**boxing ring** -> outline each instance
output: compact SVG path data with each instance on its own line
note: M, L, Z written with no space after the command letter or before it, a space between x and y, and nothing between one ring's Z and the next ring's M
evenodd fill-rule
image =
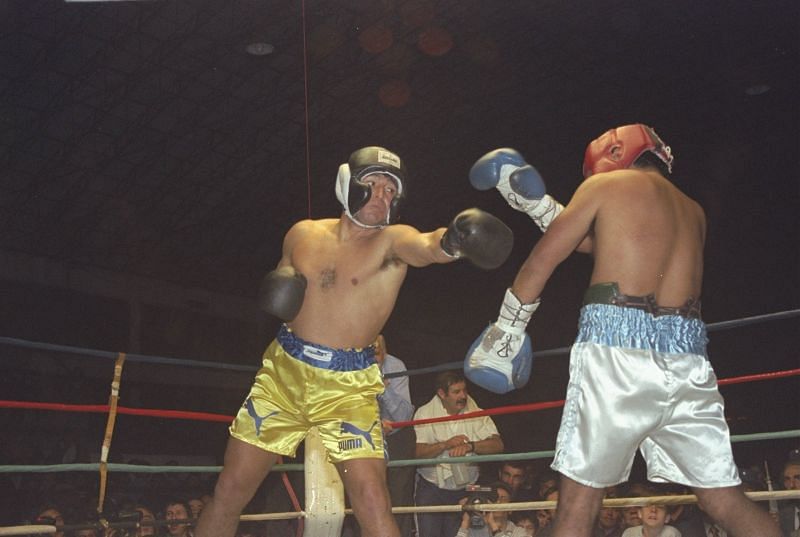
M218 466L150 466L109 462L117 415L133 415L153 418L225 423L231 423L233 416L203 412L125 407L119 404L119 394L126 362L132 362L255 373L256 367L135 354L118 353L0 337L0 345L69 354L85 358L114 359L108 404L79 404L10 400L0 400L0 408L8 409L106 414L106 425L100 449L100 461L95 463L36 465L0 465L0 474L87 472L98 473L98 513L103 513L110 472L129 473L218 473L222 468ZM277 464L271 472L282 472L295 511L276 513L247 514L240 517L243 522L298 519L297 534L309 537L340 537L344 515L352 515L352 510L346 509L342 483L334 466L327 461L324 449L316 430L312 429L306 440L304 464ZM428 512L503 511L554 509L556 502L538 501L504 504L417 506L395 506L392 510L395 514ZM553 458L554 451L525 452L450 458L399 460L389 461L389 467L431 465L449 462L467 462L474 463ZM556 400L492 408L461 415L394 423L395 427L479 417L532 412L561 407L565 401ZM88 528L136 528L137 522L110 522L101 517L98 523L59 526L47 525L0 526L0 536L45 534ZM708 331L720 331L800 316L800 309L786 311L709 324ZM669 505L696 503L697 499L693 495L639 498L623 498L605 499L604 507L622 507L657 503ZM765 381L800 376L800 368L738 376L718 380L719 386ZM764 441L800 437L800 429L730 436L732 443ZM305 489L305 508L299 505L284 472L304 471ZM768 491L746 493L753 501L775 501L800 498L800 491ZM460 368L463 362L457 361L385 376L419 375ZM534 353L535 358L563 355L569 352L569 346ZM157 520L153 524L157 526L165 525L167 521Z

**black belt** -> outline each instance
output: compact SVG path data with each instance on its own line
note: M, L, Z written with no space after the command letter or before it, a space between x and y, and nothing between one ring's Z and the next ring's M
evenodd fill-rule
M617 282L594 284L588 288L584 296L583 304L605 304L642 310L655 316L672 315L678 315L686 318L701 319L701 300L692 298L688 299L682 307L664 307L657 304L654 293L644 296L627 295L620 293Z

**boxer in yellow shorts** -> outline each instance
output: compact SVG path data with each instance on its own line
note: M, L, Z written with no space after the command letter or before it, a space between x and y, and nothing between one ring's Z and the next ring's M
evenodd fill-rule
M384 386L372 346L357 350L340 350L308 342L296 336L286 325L282 326L277 336L264 353L263 362L250 393L230 428L231 436L265 450L287 456L293 456L299 443L303 440L311 427L317 426L330 460L335 463L356 458L384 458L384 445L377 396L383 392Z
M261 309L287 323L264 354L263 365L248 397L231 426L222 469L211 502L204 508L194 532L196 537L234 537L241 513L281 455L291 455L312 426L316 426L342 481L363 537L399 537L386 484L386 464L377 397L384 389L372 346L391 314L409 267L449 263L463 257L484 269L497 268L510 254L514 239L510 229L493 216L478 209L468 209L456 215L448 227L424 233L409 225L396 224L399 207L405 196L406 169L399 156L382 147L371 146L357 150L339 168L334 189L343 209L338 218L305 219L293 224L284 237L280 261L263 279L257 298ZM314 533L313 525L324 523L317 517L306 526L306 533Z

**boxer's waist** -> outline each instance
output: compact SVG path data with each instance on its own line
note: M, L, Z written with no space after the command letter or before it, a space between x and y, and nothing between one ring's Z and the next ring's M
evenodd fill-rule
M376 363L375 358L375 350L373 346L360 349L338 349L307 341L297 336L284 324L280 329L276 339L286 353L294 358L312 366L333 371L356 371L365 369Z
M679 307L666 307L658 305L654 294L642 296L627 295L620 292L618 284L614 282L595 284L589 287L584 295L583 304L604 304L637 309L644 311L654 316L675 315L690 319L701 319L701 300L693 298L688 299L684 305Z

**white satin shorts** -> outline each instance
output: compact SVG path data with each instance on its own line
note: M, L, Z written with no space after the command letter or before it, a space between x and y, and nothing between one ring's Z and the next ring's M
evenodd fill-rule
M552 468L583 485L600 488L614 485L628 480L636 449L640 449L646 463L648 480L656 482L674 482L693 487L708 488L736 486L740 481L732 453L723 400L718 390L716 376L706 357L706 330L703 321L674 315L654 316L641 310L602 304L590 304L582 307L579 334L571 352L570 377Z

